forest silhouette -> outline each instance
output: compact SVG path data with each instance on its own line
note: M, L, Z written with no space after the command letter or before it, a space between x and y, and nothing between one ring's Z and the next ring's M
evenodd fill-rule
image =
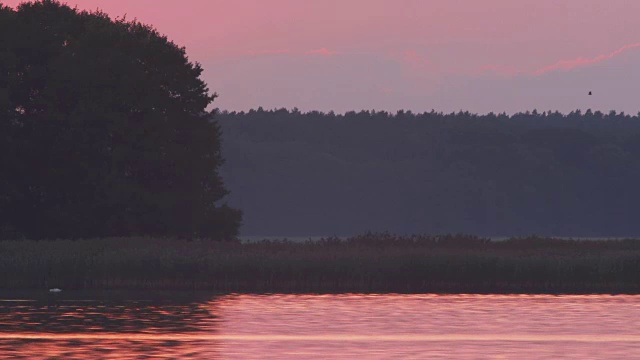
M446 114L433 111L424 113L371 111L349 112L341 114L280 109L266 110L261 108L245 112L221 111L215 116L223 131L223 151L228 163L220 170L231 191L230 203L244 210L243 235L303 236L318 235L353 235L367 231L405 233L469 233L487 236L517 236L534 234L554 236L637 236L640 232L637 211L640 194L640 118L623 113L591 111L564 114L554 111L480 115L464 112Z

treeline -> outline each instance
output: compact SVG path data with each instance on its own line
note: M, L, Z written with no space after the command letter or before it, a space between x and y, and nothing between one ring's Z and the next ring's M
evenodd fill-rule
M367 231L390 231L400 233L440 233L461 232L492 236L510 236L534 234L565 236L631 236L640 234L640 224L637 220L640 196L640 122L638 116L612 112L575 111L568 114L532 111L513 115L427 112L418 114L402 111L395 113L365 111L340 114L280 109L268 111L261 109L245 112L220 112L215 116L223 131L223 152L228 161L220 170L231 192L230 203L244 210L243 235L350 235Z

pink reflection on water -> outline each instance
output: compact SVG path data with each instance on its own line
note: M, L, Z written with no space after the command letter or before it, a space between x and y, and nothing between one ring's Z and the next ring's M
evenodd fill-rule
M58 308L44 308L36 303L0 304L0 358L110 358L125 359L142 357L251 359L322 358L488 358L640 358L640 329L635 328L640 318L640 296L456 295L228 295L208 301L178 305L136 304L72 304ZM42 322L37 328L22 321L28 318L31 323Z
M626 334L640 334L636 326L640 319L640 297L600 295L585 296L519 295L327 295L323 296L305 295L277 295L267 296L239 295L222 298L216 304L218 312L221 316L223 333L240 334L316 334L323 333L383 335L414 334L549 334L550 329L554 335Z

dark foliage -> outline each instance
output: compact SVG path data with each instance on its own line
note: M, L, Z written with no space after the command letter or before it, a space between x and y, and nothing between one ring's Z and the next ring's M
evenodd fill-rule
M101 236L151 235L220 238L236 236L240 220L240 211L216 205L227 193L217 172L222 160L220 152L220 129L205 110L214 99L201 79L202 67L187 60L184 48L179 47L151 27L135 21L113 20L102 12L82 12L52 0L45 0L21 4L15 11L9 8L0 8L0 168L0 224L4 237L51 238L81 238Z
M399 236L387 233L373 234L369 233L342 240L334 238L306 242L278 241L261 241L249 243L193 241L186 247L169 240L145 238L96 239L82 242L63 240L49 242L23 241L0 241L0 272L13 275L0 278L0 289L39 289L57 287L67 290L80 289L195 290L264 293L284 292L447 293L621 293L640 294L640 241L631 239L621 240L568 240L532 237L493 241L475 236L459 235L425 236L421 235Z
M220 171L232 192L230 203L241 207L245 214L244 234L297 236L324 235L349 235L367 231L392 231L398 233L473 233L488 236L516 236L534 234L565 236L634 236L640 234L640 223L637 219L640 192L640 118L622 113L574 112L565 115L557 112L476 115L466 112L447 114L432 112L417 114L401 111L395 114L367 111L342 114L259 109L246 112L222 112L216 116L224 132L223 147L229 162Z

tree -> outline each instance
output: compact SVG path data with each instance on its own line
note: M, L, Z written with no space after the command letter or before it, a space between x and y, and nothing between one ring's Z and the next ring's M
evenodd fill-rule
M2 183L3 209L10 209L3 225L28 238L81 237L141 235L222 238L235 237L240 224L241 212L219 203L227 194L217 170L223 161L220 151L220 129L206 109L215 98L201 79L202 68L199 64L190 62L183 47L179 47L150 26L122 18L113 20L103 13L80 11L54 0L43 0L21 4L15 11L8 8L0 9L0 28L11 30L1 32L0 60L6 69L5 90L0 87L0 104L4 104L1 122L4 172L12 175Z

